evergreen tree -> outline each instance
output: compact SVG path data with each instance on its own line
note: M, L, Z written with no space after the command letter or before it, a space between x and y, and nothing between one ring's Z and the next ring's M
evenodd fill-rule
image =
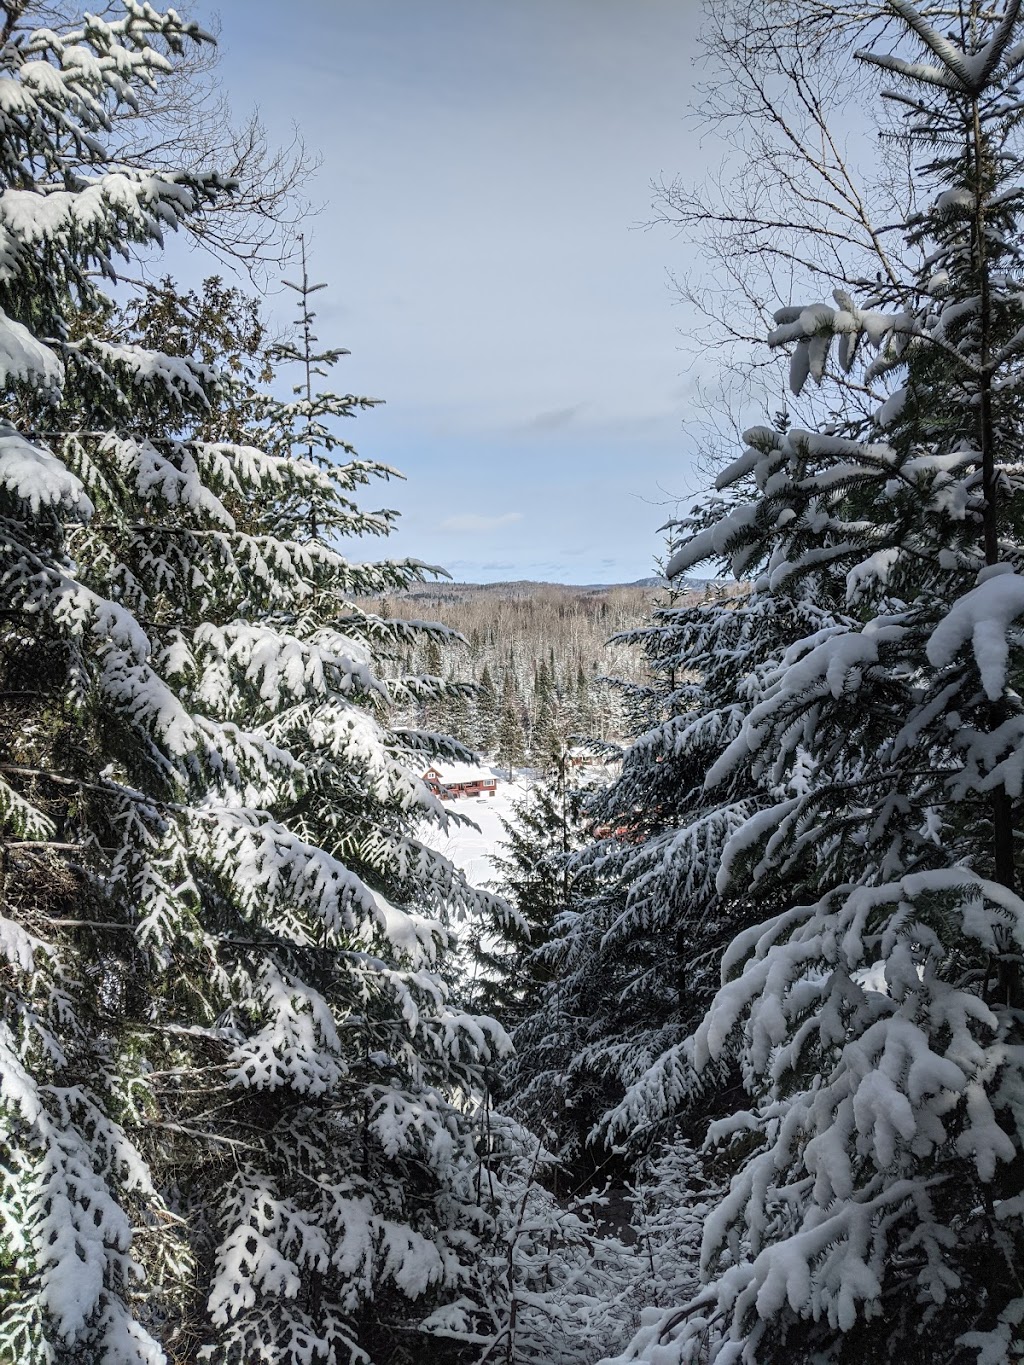
M473 1220L479 1227L477 1137L472 1121L452 1103L454 1094L481 1095L491 1051L462 1050L459 1016L446 1007L439 954L446 916L481 904L447 862L428 851L416 835L428 804L412 774L436 753L465 757L456 745L389 725L390 711L436 693L432 680L387 671L410 641L426 633L434 644L449 633L362 611L335 572L294 611L266 625L317 651L313 658L351 660L352 682L319 695L299 692L261 718L271 738L296 758L302 781L272 813L311 848L325 851L372 892L384 915L373 934L355 935L300 921L290 905L276 928L264 910L261 920L262 961L251 965L249 1020L256 1033L239 1074L244 1087L273 1093L266 1149L236 1162L226 1186L211 1308L219 1330L218 1351L245 1361L256 1346L283 1360L293 1338L315 1331L323 1349L395 1358L397 1328L415 1350L416 1300L433 1285L446 1288L472 1281L472 1256L457 1271L450 1254ZM341 507L273 501L256 509L278 539L314 548L369 526L350 498L353 489L386 470L352 458L339 465L335 449L354 454L330 424L366 402L309 387L309 377L328 373L341 351L311 354L311 287L304 267L301 293L302 349L277 354L304 367L296 401L265 405L264 441L297 463L303 449L310 468L342 488ZM255 1235L276 1264L294 1257L296 1219L331 1247L332 1267L304 1275L306 1302L293 1308L286 1294L237 1296L238 1248ZM290 1215L273 1228L264 1227L261 1201L269 1191L288 1202ZM359 567L358 574L406 582L414 566L395 563ZM281 1017L283 993L301 1020L288 1029ZM392 513L370 514L370 529L387 529ZM343 1056L331 1022L347 1031Z
M234 761L235 741L187 715L150 661L160 644L147 635L132 610L141 588L120 550L140 540L137 511L151 477L159 495L160 453L137 447L116 424L140 398L173 410L206 390L202 370L88 336L88 322L109 319L111 306L94 282L117 248L147 242L197 209L220 188L204 177L145 176L108 166L100 142L109 107L158 77L171 53L199 34L176 18L139 9L112 23L88 18L74 34L18 31L18 11L8 10L0 64L19 113L7 119L1 148L6 269L0 288L4 414L0 471L0 566L5 606L0 652L3 715L0 790L4 866L2 935L7 961L0 1028L3 1118L0 1165L0 1257L3 1306L0 1351L11 1359L160 1359L145 1283L162 1277L187 1282L190 1254L164 1192L155 1188L145 1151L151 1137L138 1122L148 1107L133 1089L139 1078L123 1016L142 1002L132 971L145 956L145 933L124 932L141 904L111 905L121 860L144 811L154 819L192 783L186 765ZM171 495L188 487L188 473L166 468ZM142 913L158 912L159 894L149 898Z
M425 643L424 679L429 680L426 691L420 701L419 712L420 723L427 729L438 730L443 723L443 706L440 701L443 691L444 664L441 643L437 637L429 637Z
M195 28L132 2L118 22L89 17L67 32L22 29L12 9L0 58L14 108L0 151L6 268L0 286L5 422L0 438L0 566L6 607L0 643L0 810L3 859L0 1194L0 1355L28 1363L79 1362L394 1360L422 1354L417 1328L433 1300L484 1295L475 1271L487 1225L472 1098L504 1045L500 1029L450 1009L441 969L448 912L483 908L484 899L416 838L415 827L444 813L411 769L432 752L465 756L457 745L391 724L391 711L432 693L433 683L390 670L419 628L362 612L357 600L416 581L417 563L352 564L336 548L341 537L389 529L392 513L362 513L351 494L386 469L348 455L331 424L367 402L320 392L254 407L245 433L229 389L204 359L147 349L141 314L123 323L130 339L110 339L112 306L99 287L118 253L151 243L225 189L214 176L126 171L102 150L108 108L161 77Z
M574 860L590 888L561 920L547 949L555 979L516 1038L518 1051L529 1057L531 1111L542 1112L558 1086L571 1092L578 1125L568 1132L574 1154L619 1149L624 1172L648 1158L661 1141L682 1130L698 1141L708 1121L727 1112L738 1080L733 1052L702 1076L694 1074L687 1043L714 995L722 952L733 930L756 914L746 898L723 897L715 883L716 861L731 832L769 801L750 772L739 769L710 806L703 782L740 724L737 681L765 670L808 618L822 624L823 614L808 604L789 621L760 598L718 599L657 608L650 625L630 633L628 640L647 657L648 683L628 689L628 709L639 732L622 756L621 773L591 803L592 840ZM694 525L705 525L715 506L695 510Z
M470 689L472 684L460 684L453 678L449 677L446 681L447 704L445 708L444 723L446 728L453 736L468 747L474 744L473 694Z
M482 921L473 931L470 942L478 974L473 999L474 1008L500 1019L511 1030L538 1007L553 970L545 952L556 918L582 896L586 883L571 865L572 856L583 844L586 829L585 812L590 785L581 781L565 747L550 760L547 772L513 807L512 817L505 822L505 839L494 862L498 889L516 912L515 919Z
M475 725L473 739L476 748L485 754L491 753L497 742L498 723L500 714L500 699L488 664L485 662L481 671L476 697L475 714Z
M592 709L590 699L589 683L581 658L577 663L572 705L572 731L581 736L589 735L592 728Z
M250 433L259 391L273 379L273 347L257 299L247 296L239 287L226 285L218 275L205 278L199 291L184 290L169 276L154 284L143 284L139 294L110 319L110 340L170 355L185 356L206 367L213 395L207 416L190 412L191 434L202 439L243 442Z
M496 753L497 760L509 770L509 781L515 769L523 763L526 755L526 740L519 705L519 699L511 671L507 670L503 680L497 736Z
M1021 1094L1024 1090L1019 875L1022 574L1019 374L1024 343L1024 307L1015 274L1020 243L1020 85L1024 48L1019 5L953 5L934 27L929 11L902 0L871 12L891 25L884 43L857 55L895 81L926 207L905 224L906 244L920 250L920 273L866 284L861 303L840 289L831 303L781 309L771 344L791 348L791 386L832 383L831 344L837 339L842 393L871 394L871 407L810 430L757 428L718 486L747 490L688 538L670 566L678 574L710 557L725 557L738 575L761 569L756 596L788 614L804 599L830 613L738 691L733 735L705 778L709 807L746 772L759 789L758 808L732 831L711 865L720 894L757 908L756 920L723 953L721 986L689 1047L694 1066L704 1069L736 1050L746 1102L712 1131L736 1162L730 1192L706 1223L701 1264L708 1285L684 1308L648 1325L627 1354L630 1361L1005 1361L1024 1350Z

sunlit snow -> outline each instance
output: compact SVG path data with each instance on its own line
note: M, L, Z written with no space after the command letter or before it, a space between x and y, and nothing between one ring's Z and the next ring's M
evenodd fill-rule
M482 771L494 774L498 780L495 795L445 802L447 808L473 821L477 828L462 824L452 824L447 832L432 826L422 833L423 841L449 859L464 872L471 885L481 888L497 876L493 860L506 836L503 821L513 819L513 805L522 800L533 784L533 779L522 770L517 771L512 782L508 781L508 769L484 766Z

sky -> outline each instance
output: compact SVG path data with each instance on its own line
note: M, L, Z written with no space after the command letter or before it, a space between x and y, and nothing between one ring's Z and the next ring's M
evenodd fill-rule
M701 483L695 469L694 374L678 333L686 324L668 278L694 267L693 251L664 229L649 229L653 180L678 174L702 178L711 154L693 121L699 0L291 0L231 0L219 7L223 82L239 114L257 105L272 138L285 142L295 124L323 163L308 193L322 208L310 225L312 274L330 286L317 296L319 338L351 349L335 373L334 386L385 400L347 432L363 455L395 465L407 477L368 498L403 513L387 551L443 565L456 580L485 582L526 577L572 583L624 582L648 575L663 545L657 529ZM270 299L271 310L285 316L291 301L281 294Z

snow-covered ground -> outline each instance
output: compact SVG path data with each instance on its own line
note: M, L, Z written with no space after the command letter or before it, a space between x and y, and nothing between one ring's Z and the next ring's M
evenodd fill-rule
M465 826L451 827L447 833L433 827L423 833L424 842L447 857L465 872L468 881L474 886L483 887L496 876L492 857L506 836L502 820L511 818L513 807L533 785L532 779L520 773L513 782L507 781L507 770L489 769L498 778L495 796L455 800L445 803L451 810L472 820L480 829Z

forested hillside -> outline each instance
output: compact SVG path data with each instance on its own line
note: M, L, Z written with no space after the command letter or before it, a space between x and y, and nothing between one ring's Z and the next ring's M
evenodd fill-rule
M372 506L399 472L372 454L376 400L348 390L345 351L329 331L302 186L316 153L276 150L257 114L235 122L198 1L183 13L125 0L79 15L73 0L0 1L0 1365L1020 1365L1024 1349L1024 1L723 0L704 13L706 179L658 186L659 214L701 249L706 275L677 286L710 331L687 344L719 362L752 415L724 461L725 397L703 454L708 486L671 517L664 574L632 585L454 584L413 556L382 551L399 514ZM446 850L498 793L510 815L486 877L471 878ZM172 233L203 263L201 284L165 272ZM452 532L520 526L520 512L445 516ZM530 440L575 421L580 404L526 422ZM338 74L331 69L301 53L309 87ZM283 51L295 10L272 20Z
M647 664L623 638L645 620L659 595L668 598L667 584L582 587L527 582L486 585L447 583L441 581L369 603L380 614L412 612L448 625L460 639L424 639L405 656L407 670L474 685L476 690L447 695L420 708L417 720L427 728L442 729L510 767L543 762L573 735L616 743L624 737L627 722L625 688L644 679ZM691 601L728 588L686 583L672 589L672 596Z

